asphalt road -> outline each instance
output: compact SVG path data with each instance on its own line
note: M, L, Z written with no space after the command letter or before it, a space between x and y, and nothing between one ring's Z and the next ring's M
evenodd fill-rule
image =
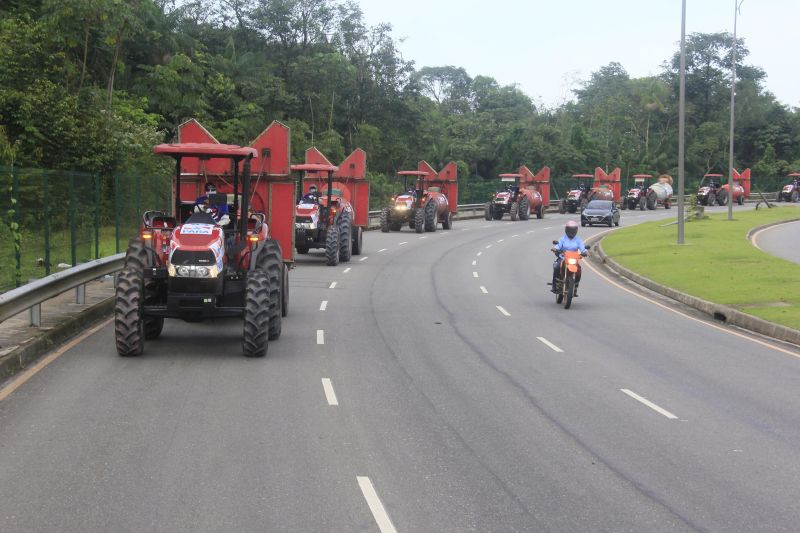
M769 227L759 232L753 236L757 246L764 251L776 256L796 263L800 263L800 222L793 222Z
M457 221L452 231L365 234L363 255L337 267L326 267L319 255L302 256L291 276L290 314L264 360L242 357L240 320L196 324L168 321L161 339L147 343L143 357L117 358L110 324L84 339L0 402L0 532L201 531L651 531L796 531L800 522L800 354L675 311L659 300L647 300L585 268L579 297L569 311L557 306L546 285L551 273L550 241L559 237L567 215L548 215L545 219L522 222ZM622 225L670 214L623 212ZM583 237L606 229L580 228Z

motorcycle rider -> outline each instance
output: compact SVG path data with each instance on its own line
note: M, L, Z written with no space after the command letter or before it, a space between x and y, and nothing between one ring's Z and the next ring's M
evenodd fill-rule
M564 258L563 251L579 251L584 256L589 254L581 238L577 236L578 230L578 223L572 219L565 224L565 234L551 250L559 255L553 265L552 287L550 292L557 293L557 285L556 281L559 275L562 263ZM581 277L581 272L579 268L577 275L573 297L577 297L578 288Z

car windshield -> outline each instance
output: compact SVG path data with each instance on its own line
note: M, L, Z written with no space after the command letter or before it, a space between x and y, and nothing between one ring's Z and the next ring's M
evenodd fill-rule
M587 209L610 210L612 206L612 202L605 200L593 200L587 205Z

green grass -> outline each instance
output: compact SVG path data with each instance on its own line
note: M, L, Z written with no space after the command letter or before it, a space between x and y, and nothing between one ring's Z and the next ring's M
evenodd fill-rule
M685 223L685 245L677 245L677 224L664 226L665 221L655 221L623 229L604 238L602 246L606 253L622 265L662 284L709 301L731 306L747 313L800 330L800 264L780 259L757 249L745 238L750 229L769 223L800 217L800 206L783 206L779 208L735 212L733 221L727 221L727 214L716 214L701 220Z

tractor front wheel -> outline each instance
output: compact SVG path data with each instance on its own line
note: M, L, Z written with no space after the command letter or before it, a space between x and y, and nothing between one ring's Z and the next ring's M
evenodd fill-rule
M425 227L425 231L430 232L435 232L437 229L437 212L436 205L434 201L429 201L425 208L424 215L425 213L425 221L424 223Z
M270 283L267 274L259 268L248 272L246 284L244 317L243 324L243 352L246 357L262 357L266 355L268 347L268 333L270 318Z
M790 196L790 201L794 203L798 201L798 198L799 194L797 190L793 190Z
M649 210L653 210L656 208L657 202L657 194L655 191L651 190L647 195L646 203L647 205L647 209Z
M359 226L353 226L353 234L352 238L353 242L352 247L352 255L360 255L362 250L363 240L363 228Z
M739 205L743 205L744 203L744 194L741 194L737 199L737 204Z
M115 304L115 338L118 355L126 357L140 355L143 351L145 338L144 329L144 323L142 315L143 293L143 285L142 270L130 266L122 269L118 275L117 282Z
M329 226L326 232L326 248L325 246L326 264L329 266L335 266L339 264L340 257L339 256L340 251L339 242L339 232L337 226Z
M422 233L425 229L425 212L423 207L420 207L415 210L414 217L414 228L416 233Z
M531 211L530 201L528 197L524 197L520 203L519 216L520 220L526 221L530 219Z
M728 195L727 191L721 191L717 199L717 202L719 206L726 206L728 202Z
M445 215L442 221L442 225L443 229L448 230L452 229L452 214L449 210L445 212Z
M644 211L646 208L646 200L643 195L639 197L638 206L640 211Z

